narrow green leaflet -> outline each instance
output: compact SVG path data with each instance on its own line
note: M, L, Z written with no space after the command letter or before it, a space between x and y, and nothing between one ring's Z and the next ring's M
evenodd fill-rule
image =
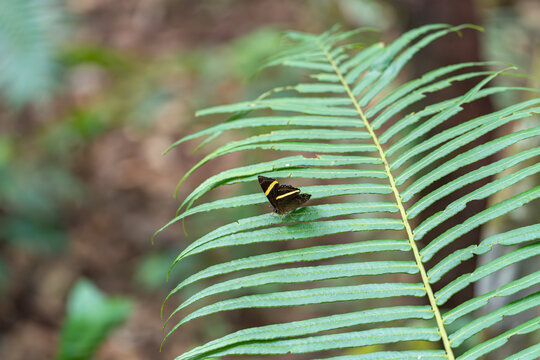
M360 202L358 203L340 203L311 206L307 206L299 209L294 212L294 218L295 222L305 222L340 216L371 213L397 212L398 208L394 203L386 202ZM257 216L238 220L237 222L225 225L205 235L201 239L209 240L231 234L271 225L280 224L286 219L272 214L270 216L266 215Z
M404 201L408 201L413 196L433 182L454 171L467 165L484 158L520 141L540 135L540 126L534 128L516 132L478 146L456 156L451 160L438 167L415 181L403 192L403 197ZM401 185L413 175L438 159L446 155L504 123L506 121L500 119L487 126L483 126L467 133L449 142L425 156L419 161L409 167L396 178L396 184Z
M459 318L488 304L489 300L495 297L500 297L512 295L520 291L540 284L540 271L538 271L521 278L513 281L497 289L476 297L461 304L460 305L444 314L443 319L445 324L449 324Z
M477 359L486 354L493 351L507 343L510 337L517 335L530 333L536 330L540 329L540 316L528 321L494 338L484 342L481 344L476 346L462 355L456 359L459 360L473 360Z
M442 248L450 243L459 236L466 233L475 228L485 223L520 207L540 197L540 185L534 188L500 202L487 209L482 211L471 217L461 224L455 226L433 240L424 248L420 252L423 262L427 262L437 252Z
M429 278L430 283L435 283L446 273L457 266L462 262L473 257L475 255L479 255L484 254L491 250L494 245L514 245L534 240L540 239L540 224L537 224L516 229L503 233L491 236L485 239L478 245L472 245L466 248L456 250L431 268L427 273Z
M340 78L337 75L333 74L324 73L320 73L318 74L309 74L310 78L312 78L322 82L336 83L340 82Z
M368 69L371 64L376 60L377 60L384 47L383 43L375 43L354 56L348 61L344 62L339 68L341 73L346 74L344 78L347 83L350 84L357 80L358 76ZM349 71L350 67L353 69Z
M449 104L449 106L442 111L436 111L435 114L418 126L412 131L405 135L399 140L391 146L386 151L387 156L392 156L400 148L406 145L408 145L419 139L435 127L440 124L451 118L463 110L462 106L458 104ZM431 115L432 110L427 108L419 113L410 114L407 118L403 119L403 123L416 122L426 116ZM401 165L403 157L398 158L398 159L391 161L391 169L394 171ZM409 153L405 151L405 156L409 155Z
M279 340L271 342L264 342L264 346L260 343L247 344L238 346L213 353L212 356L240 355L285 354L298 354L335 349L339 349L407 341L422 340L436 342L440 337L436 328L406 327L398 328L394 327L351 332L347 333L316 336L306 338L286 340Z
M417 359L426 360L446 360L447 358L446 354L441 350L410 350L408 351L383 351L370 353L366 354L348 355L329 358L325 358L324 360L419 360Z
M523 151L519 153L500 160L472 171L444 185L418 200L407 209L407 218L412 219L429 206L445 196L466 185L489 176L501 173L505 170L535 156L540 156L540 147Z
M419 136L425 133L438 124L444 121L454 114L462 110L454 105L463 97L457 97L448 100L444 100L438 103L426 106L423 110L416 112L412 112L397 121L386 130L380 137L380 142L383 144L388 142L395 135L406 128L415 124L425 117L432 116L432 118L424 121L421 128L416 128L408 134L405 134L400 138L386 150L386 154L390 156L398 152L399 149L417 140ZM491 87L482 89L468 100L473 101L503 92L507 92L512 90L531 91L531 89L519 87ZM410 133L416 134L416 136L411 135Z
M540 308L540 292L537 293L518 300L504 306L486 315L479 317L468 323L450 336L451 343L453 347L457 347L470 337L484 329L502 320L504 316L511 316L533 308Z
M391 193L391 189L389 185L380 184L356 183L358 184L347 184L316 186L310 186L302 187L303 191L312 195L311 199L325 198L334 196L368 194L387 194ZM243 195L206 203L193 207L174 218L156 232L154 237L166 228L188 216L203 212L250 205L266 203L268 201L262 192L257 194ZM268 225L276 224L282 221L276 217L270 218L265 214L260 221ZM235 227L238 223L232 223L231 226Z
M517 249L475 269L472 273L462 275L435 293L437 304L442 305L453 295L464 288L471 283L475 282L503 268L525 259L540 255L540 243L533 244Z
M269 58L263 66L263 67L267 67L276 65L281 64L281 62L288 59L291 60L307 60L320 61L324 59L325 57L324 53L311 41L303 41L300 43L296 43L295 46L288 46L269 57ZM288 38L293 39L297 36L292 32L288 31L284 33ZM299 38L296 39L300 40Z
M410 246L407 240L404 239L400 240L373 240L347 244L325 245L292 250L281 251L272 253L242 258L228 262L211 266L187 278L178 285L167 297L168 298L182 288L192 283L200 280L241 270L267 267L280 264L284 264L297 262L312 261L363 253L395 251L410 251Z
M506 358L505 360L537 360L540 355L540 343L539 343L535 345L534 345L519 352L511 356Z
M300 168L292 169L280 169L279 171L265 172L262 175L275 178L298 178L321 179L333 179L364 178L387 179L387 173L381 170L369 170L350 168L341 168L337 169L329 168ZM233 184L238 182L251 181L255 181L257 177L253 176L254 177L232 179L228 181L224 184Z
M305 222L317 220L325 218L366 213L391 212L397 212L397 206L392 203L375 202L373 203L351 203L329 204L300 208L294 214L294 220L297 222ZM273 214L267 214L238 220L237 222L225 225L212 231L200 238L185 249L188 253L191 249L221 237L266 226L282 224L284 220L278 216ZM174 261L173 265L177 263L178 259Z
M265 100L258 100L241 102L234 104L218 106L198 111L195 115L200 116L215 114L223 114L257 110L268 109L276 111L284 111L305 114L336 116L353 116L357 115L356 111L352 108L340 107L340 105L350 105L350 100L347 98L316 98L311 97L307 98L281 98Z
M419 94L421 99L424 98L424 94L440 90L451 86L453 82L463 80L481 75L486 75L491 72L483 71L455 75L449 78L444 78L434 83L421 88L420 87L448 74L469 67L476 67L492 65L500 65L500 62L468 62L465 63L449 65L438 69L433 70L425 74L420 78L410 81L404 84L369 109L366 114L370 119L377 113L396 102L403 102L406 104L410 104L414 103L404 99L411 97L416 99ZM389 108L381 113L378 117L374 119L371 123L374 129L378 129L392 116L397 113ZM399 111L405 107L399 106Z
M338 144L328 143L302 142L279 142L275 143L261 143L250 145L240 146L232 151L241 151L253 149L257 149L281 151L305 152L320 153L350 153L369 152L373 152L377 149L374 145L368 144L342 143Z
M218 302L196 310L192 312L181 320L171 331L171 332L183 324L196 318L209 315L218 312L246 308L254 308L294 306L313 304L319 304L331 302L386 298L390 297L411 296L420 297L425 295L425 291L422 284L399 283L376 283L351 286L345 286L327 287L311 289L279 292L257 295L250 295Z
M499 234L493 235L485 239L480 243L475 251L476 254L484 254L488 252L493 246L498 244L505 245L514 245L519 244L523 242L540 239L540 224L531 225L523 227Z
M318 47L311 44L306 44L302 46L293 47L295 48L285 50L269 58L269 60L262 67L262 68L274 66L278 65L282 65L286 66L284 63L288 61L308 61L308 63L312 62L316 63L321 62L326 60L326 56Z
M388 107L378 116L373 120L372 124L374 129L378 129L391 118L413 104L416 103L425 98L427 93L439 91L452 85L456 81L461 81L478 76L486 75L492 72L483 71L482 72L468 73L454 76L423 87L415 91L414 88L428 81L428 79L420 78L424 80L422 83L418 80L410 82L404 85L408 88L399 89L394 93L389 95L390 99L385 98L375 106L367 111L366 114L369 118L373 117L380 108L381 103L388 101ZM451 107L455 107L454 103ZM404 93L408 95L403 96Z
M322 61L326 58L325 54L321 51L319 47L311 43L304 42L303 44L297 44L293 47L290 47L277 53L270 57L262 67L262 68L269 67L277 65L281 65L284 61L289 60L301 60Z
M457 266L462 262L471 258L475 255L474 250L476 247L474 244L465 248L456 250L431 268L427 273L430 283L436 283L445 274Z
M259 141L266 141L268 137L275 135L274 139L281 139L293 137L302 137L296 134L306 131L298 131L296 130L283 133L278 133L268 134L246 139L245 141L232 142L214 151L210 154L206 156L189 170L181 179L179 184L181 184L196 170L207 162L220 156L234 152L255 149L268 149L284 151L298 149L299 147L303 148L305 152L311 151L319 153L341 153L364 152L373 151L373 146L368 144L335 144L315 143L311 142L307 143L296 142L292 143L288 142L276 143L262 143ZM328 155L317 155L317 161L312 163L318 166L338 166L368 164L382 164L381 160L375 157L369 156L341 155ZM322 134L335 132L333 130L325 130L320 133L304 137L313 139L318 138L320 139ZM346 138L341 130L334 133L335 139L342 138ZM355 132L357 137L364 136L358 132ZM348 136L355 136L351 132Z
M300 93L345 93L345 89L342 85L338 84L313 83L312 83L305 83L294 86L294 89Z
M347 140L369 139L369 134L364 131L351 131L328 129L311 129L309 132L304 129L293 129L291 130L281 130L273 131L269 133L255 136L246 139L228 143L225 145L215 150L211 155L212 158L235 151L236 148L249 149L248 145L255 145L259 143L268 143L289 140L343 140Z
M471 141L507 123L529 117L533 114L540 112L540 106L522 111L513 113L507 116L497 118L493 117L488 123L484 118L477 118L453 127L442 132L424 141L401 154L396 160L392 162L392 168L396 169L410 159L415 156L438 146L449 140L461 136L455 140L442 146L440 151L442 155L437 154L439 158L463 144Z
M332 74L333 70L332 66L325 63L314 62L302 61L286 60L281 62L281 64L285 66L296 67L304 69L324 71Z
M350 313L323 317L312 319L245 329L236 332L205 344L185 353L177 359L191 359L196 357L209 356L212 351L234 345L260 340L280 339L301 336L363 324L367 324L384 322L403 319L429 319L433 316L428 306L398 306Z
M403 229L403 225L401 221L397 219L370 218L368 219L348 219L332 221L322 221L310 223L302 223L251 231L244 233L238 233L216 239L202 244L195 242L194 245L183 251L179 256L179 260L188 256L215 248L262 243L267 242L304 239L348 232L354 232L372 230L399 230Z
M370 137L369 133L365 131L359 131L327 129L310 129L310 131L306 131L305 129L292 129L288 130L278 130L265 134L255 136L233 142L228 143L224 146L217 149L214 153L221 154L229 153L234 148L252 144L267 142L273 142L289 140L318 140L322 139L327 140L348 140L369 139Z
M387 68L398 53L406 47L414 40L420 36L437 29L448 28L449 26L445 24L433 24L421 28L413 29L404 34L380 51L375 58L369 69L352 89L354 96L358 96L362 93L380 77L386 67ZM348 83L352 83L358 79L354 78L346 78ZM359 76L364 70L356 72ZM348 73L355 72L354 67ZM364 107L365 103L360 105ZM362 67L362 64L357 65Z
M359 103L362 108L368 105L370 101L395 79L399 72L417 52L431 43L435 40L451 32L456 32L465 28L470 27L470 25L462 25L438 31L425 36L422 38L415 44L404 50L392 63L385 67L384 71L382 71L380 76L375 83L360 96Z
M518 182L530 176L540 172L540 163L531 166L497 179L466 195L451 203L442 211L436 213L428 218L415 228L415 235L417 239L421 238L428 232L443 222L464 209L469 202L476 200L484 199L498 192L508 188Z
M403 273L414 274L419 271L414 262L410 261L373 261L369 262L353 263L312 266L282 269L258 273L236 278L218 283L205 288L194 295L182 303L173 313L173 314L195 302L203 298L214 295L247 287L251 287L269 284L281 284L311 282L330 279L343 278L364 275L373 275L397 273Z
M332 34L332 32L326 32L323 34L317 36L310 34L294 31L286 31L285 34L289 39L298 41L294 46L278 53L278 54L270 58L264 67L279 65L285 65L284 62L291 60L309 60L317 62L326 61L327 57L320 47L320 44L325 44L330 46L336 42L344 40L354 35L367 30L363 28L361 29L357 29L347 32ZM346 49L340 47L331 53L335 56L338 55Z
M348 117L314 116L305 115L301 116L263 116L240 119L218 124L181 138L171 145L165 152L167 152L184 142L190 140L200 137L230 130L249 128L260 128L270 126L274 127L281 126L295 126L331 128L340 127L363 128L364 124L357 119Z
M333 169L329 171L322 169L294 169L300 165L307 166L338 166L339 162L335 159L329 158L322 156L314 158L308 158L301 156L283 158L272 161L259 163L227 170L211 177L202 183L189 195L188 195L178 209L182 209L187 204L189 208L193 202L209 191L218 186L228 182L232 183L244 181L256 181L256 175L267 174L267 176L280 177L276 174L278 170L282 170L285 177L294 177L295 172L304 175L297 177L320 178L329 178L330 173L335 173L337 177L345 178L361 176L381 178L385 178L386 174L382 171L366 171L359 169L343 169L341 170Z
M450 102L445 102L446 106L428 120L424 122L408 134L404 136L389 148L387 152L390 156L404 146L425 135L434 128L462 110L462 105L474 101L487 95L505 91L509 91L513 88L504 87L487 89L480 88L494 78L498 73L487 77L474 88L470 90L464 95L455 99ZM424 151L437 144L450 139L480 125L492 125L491 129L501 125L502 123L492 124L492 122L501 118L509 116L522 109L525 114L527 107L540 103L538 99L523 102L501 110L498 112L481 116L442 132L432 139L430 138L413 148L420 149ZM416 152L411 149L402 153L397 159L392 162L392 169L398 168ZM476 129L476 132L462 138L467 139L472 135L479 136L475 133L481 131ZM404 124L408 124L418 118L409 118Z

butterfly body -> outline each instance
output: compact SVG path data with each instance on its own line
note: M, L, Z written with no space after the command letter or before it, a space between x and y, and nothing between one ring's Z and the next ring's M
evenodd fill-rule
M262 176L258 176L259 183L263 191L267 197L275 212L280 215L284 215L289 213L301 206L310 199L311 194L301 193L300 189L294 187L289 185L282 185L275 179Z

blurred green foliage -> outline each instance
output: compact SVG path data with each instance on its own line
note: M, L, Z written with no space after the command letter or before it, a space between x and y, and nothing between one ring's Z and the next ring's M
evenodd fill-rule
M74 286L69 296L67 307L67 315L62 328L58 354L56 360L80 360L89 359L102 342L113 329L126 320L132 310L130 301L122 298L110 298L104 295L97 287L87 280L81 279Z
M148 291L154 291L163 288L164 284L164 278L169 271L171 262L177 256L176 252L159 252L155 253L151 253L141 259L139 263L137 264L134 275L134 282ZM179 280L178 274L174 274L169 280L169 286L173 287L177 280Z
M65 242L65 230L62 225L62 215L69 204L75 205L78 199L82 198L82 186L67 169L43 163L32 163L30 159L17 159L13 149L6 149L10 141L4 138L2 151L5 162L0 163L0 202L6 213L0 219L0 234L10 245L24 248L28 251L43 254L57 253L64 249Z
M61 67L58 61L58 56L60 41L67 31L66 18L66 13L60 0L43 1L39 0L0 0L0 55L0 90L5 98L14 105L23 105L32 101L46 99L54 88Z

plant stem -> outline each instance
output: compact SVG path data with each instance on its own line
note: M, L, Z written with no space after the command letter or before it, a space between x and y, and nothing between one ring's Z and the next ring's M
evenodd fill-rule
M420 273L424 287L430 303L446 353L448 360L455 360L455 359L446 330L444 326L443 320L432 289L429 283L427 274L425 268L422 263L418 248L415 241L411 226L408 220L405 208L401 199L401 196L397 187L384 151L373 129L367 119L357 100L325 45L319 42L319 45L324 52L328 60L341 82L371 137L376 147L382 161L400 213L416 263Z

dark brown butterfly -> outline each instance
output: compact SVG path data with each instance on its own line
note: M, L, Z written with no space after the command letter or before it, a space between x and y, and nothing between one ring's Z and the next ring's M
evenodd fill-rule
M262 176L258 176L258 180L261 187L274 209L274 212L281 215L287 214L301 206L310 199L311 195L304 193L300 193L300 189L294 187L289 185L282 185L275 179Z

